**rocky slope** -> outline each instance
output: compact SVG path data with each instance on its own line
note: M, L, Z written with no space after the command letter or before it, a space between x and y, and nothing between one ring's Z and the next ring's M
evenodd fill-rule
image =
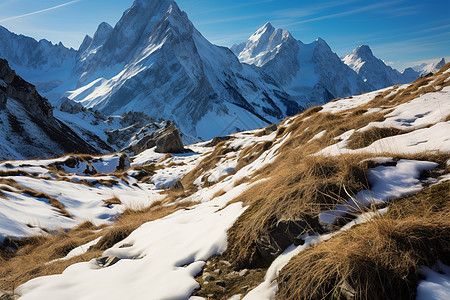
M304 106L322 104L327 102L334 98L359 94L374 89L364 81L341 61L324 40L320 38L309 44L305 44L295 39L288 31L274 28L269 22L259 29L246 41L238 45L234 45L231 49L238 57L241 62L261 67L266 73L271 74L280 85L300 103Z
M6 60L0 59L0 113L1 129L0 133L2 142L0 145L0 159L17 159L56 156L66 153L76 152L79 153L95 153L97 150L74 133L68 126L61 122L53 116L53 109L48 101L40 96L33 85L28 83L11 70Z

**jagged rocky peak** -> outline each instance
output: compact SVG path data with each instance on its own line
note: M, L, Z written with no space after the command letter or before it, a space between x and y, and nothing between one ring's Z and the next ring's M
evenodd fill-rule
M357 47L357 48L353 50L352 54L357 56L358 57L367 59L368 58L372 58L374 57L373 53L371 49L368 45L361 45Z
M109 24L105 22L102 22L98 27L98 28L93 38L91 47L95 47L103 44L107 39L113 30L113 27Z
M236 54L241 62L258 66L262 66L270 60L273 55L267 55L280 51L280 46L289 44L289 47L295 47L296 42L289 31L281 29L275 29L270 22L269 22L260 28L246 41L238 45L233 46L231 50Z
M442 58L435 66L435 70L437 71L441 69L446 63L446 62L445 58Z

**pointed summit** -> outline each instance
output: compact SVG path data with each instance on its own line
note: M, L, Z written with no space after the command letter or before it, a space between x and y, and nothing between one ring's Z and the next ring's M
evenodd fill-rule
M445 58L443 58L436 64L435 69L440 70L446 63L446 62Z
M368 45L361 45L354 49L355 50L351 53L361 58L366 59L370 59L375 58L371 49Z
M113 30L113 27L109 24L105 22L102 22L98 27L97 31L95 33L90 47L91 49L96 48L104 44L110 35Z

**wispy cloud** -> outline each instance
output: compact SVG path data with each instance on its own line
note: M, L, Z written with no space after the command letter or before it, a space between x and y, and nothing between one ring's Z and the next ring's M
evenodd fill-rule
M231 17L227 18L213 19L196 22L196 25L205 25L222 23L226 23L238 21L243 20L247 20L262 17L264 17L268 14L263 13L261 14L245 15L241 16Z
M355 9L332 14L325 15L302 20L282 25L285 26L291 26L295 25L308 23L318 21L335 18L352 15L368 11L372 11L394 5L398 3L402 2L402 0L398 0L398 1L387 2L383 3L378 3L369 5Z
M54 10L65 6L73 4L82 0L74 0L63 4L62 4L48 8L32 12L7 18L0 20L0 22L4 22L13 20L26 17L33 15L39 14Z
M346 5L360 1L358 0L341 0L339 1L333 1L320 3L316 3L311 6L302 7L297 9L285 9L279 10L274 12L274 15L279 18L290 19L300 18L302 17L311 16L327 9L334 8Z
M225 7L220 7L212 9L200 11L196 11L193 15L209 14L210 13L218 12L240 8L251 6L268 3L270 2L274 2L276 0L262 0L258 1L248 2L236 5Z

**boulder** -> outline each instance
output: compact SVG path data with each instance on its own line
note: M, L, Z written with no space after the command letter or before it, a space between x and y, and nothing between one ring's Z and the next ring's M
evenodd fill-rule
M82 111L83 110L83 106L79 103L72 100L68 98L63 98L62 101L63 101L60 107L60 110L67 113L72 114L76 114Z
M187 151L184 147L183 143L181 139L179 130L173 125L168 125L171 123L167 123L165 127L159 129L146 135L131 146L131 149L134 153L136 155L146 150L151 148L156 147L156 152L163 153L183 153ZM125 151L131 150L127 148L123 150Z
M176 129L173 125L168 129L160 136L156 139L156 152L163 153L181 153L185 152L184 146L180 136L180 133L178 129Z
M301 236L311 231L315 231L322 232L322 229L316 220L310 219L306 220L286 220L274 221L274 225L267 234L260 236L256 241L257 248L262 257L266 259L274 259L292 244L300 245L304 243Z

